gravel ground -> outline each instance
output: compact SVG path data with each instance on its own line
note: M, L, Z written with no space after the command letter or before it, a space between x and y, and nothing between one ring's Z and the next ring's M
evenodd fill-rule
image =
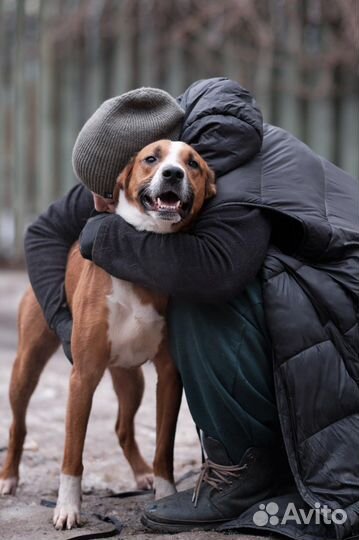
M47 366L31 402L28 417L28 433L21 468L21 479L16 497L0 497L0 540L66 540L78 535L91 532L108 531L112 526L97 519L93 513L116 517L123 523L121 538L191 540L213 540L228 539L229 535L212 532L197 532L172 535L147 534L139 519L143 506L152 500L152 494L122 499L107 497L112 493L131 490L135 487L130 469L118 445L114 430L117 405L109 376L105 376L96 393L89 425L84 454L83 505L83 527L74 531L56 531L52 526L52 509L41 505L41 499L55 501L57 492L64 437L64 418L70 365L59 350ZM4 460L8 430L11 418L7 395L12 363L16 347L16 315L18 303L28 283L26 273L18 271L1 271L0 276L0 363L1 367L0 390L0 465ZM175 458L175 471L177 480L188 474L188 478L180 482L179 489L184 489L193 485L200 466L200 450L196 434L185 400L181 409L176 439ZM151 461L154 452L155 438L155 374L153 366L145 365L146 387L144 399L136 419L137 438L145 458ZM234 534L229 537L245 540L254 540L260 537Z

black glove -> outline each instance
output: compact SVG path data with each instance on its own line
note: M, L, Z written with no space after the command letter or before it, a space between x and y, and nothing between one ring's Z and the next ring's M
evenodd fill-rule
M53 329L60 340L65 354L69 361L73 363L71 348L71 344L72 326L73 323L71 313L67 309L63 309L55 317L52 324Z
M80 247L80 251L82 255L85 259L92 260L92 254L93 246L95 242L98 231L100 227L105 219L111 219L111 214L107 213L101 213L89 219L88 220L80 235L79 239Z

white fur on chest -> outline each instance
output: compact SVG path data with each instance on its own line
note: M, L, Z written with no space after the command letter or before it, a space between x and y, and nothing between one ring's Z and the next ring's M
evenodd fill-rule
M163 331L165 322L164 317L159 314L151 304L143 304L134 289L133 285L129 282L112 277L113 293L107 296L107 301L109 312L108 338L111 344L111 352L110 365L127 368L138 366L155 357L163 337Z

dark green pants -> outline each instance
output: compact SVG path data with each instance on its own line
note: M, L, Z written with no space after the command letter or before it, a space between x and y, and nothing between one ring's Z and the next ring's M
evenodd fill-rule
M275 402L273 382L271 344L267 333L264 315L261 285L257 279L236 299L227 303L212 305L175 300L171 302L169 313L169 325L171 349L173 356L181 375L190 411L197 426L207 434L221 441L234 464L239 462L245 450L251 446L260 447L274 447L279 440L279 424Z

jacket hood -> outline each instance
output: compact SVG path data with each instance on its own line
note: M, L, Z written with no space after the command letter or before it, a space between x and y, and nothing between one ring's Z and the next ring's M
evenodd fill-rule
M185 115L181 138L193 146L208 163L218 177L246 162L256 155L261 149L263 134L263 124L261 112L251 94L236 82L226 78L220 77L196 81L178 99L181 106L185 111Z

